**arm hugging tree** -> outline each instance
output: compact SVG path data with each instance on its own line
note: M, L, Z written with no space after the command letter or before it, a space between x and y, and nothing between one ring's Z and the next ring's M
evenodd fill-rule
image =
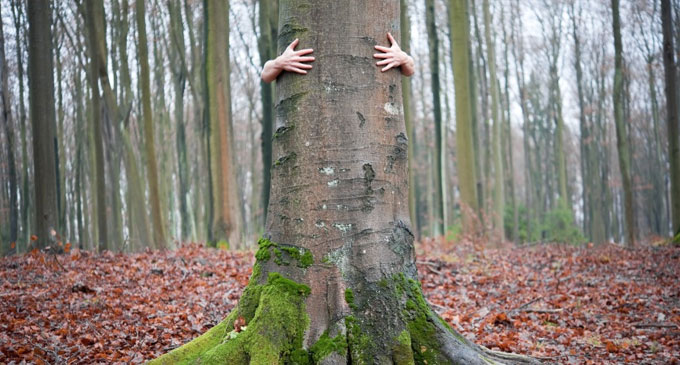
M400 73L395 70L378 71L373 57L374 47L384 39L386 30L399 35L399 2L383 0L323 1L281 0L279 18L279 51L297 38L302 48L313 48L316 60L305 76L286 71L278 77L271 192L265 237L260 242L252 277L237 307L223 322L200 337L156 360L161 363L185 363L274 364L278 363L371 364L446 364L450 363L481 364L496 361L510 363L532 361L513 355L496 353L471 343L455 332L430 309L423 296L417 276L407 200L407 139L403 121Z

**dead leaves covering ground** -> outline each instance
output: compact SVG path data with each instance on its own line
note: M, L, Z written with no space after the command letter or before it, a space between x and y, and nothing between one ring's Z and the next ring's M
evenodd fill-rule
M544 357L555 363L595 364L618 363L672 363L680 357L680 248L643 248L631 252L609 244L601 248L580 249L552 245L527 248L476 249L472 243L455 245L430 241L420 246L418 264L424 291L433 307L456 329L472 340L493 349ZM220 321L236 304L249 276L253 259L251 253L234 253L189 245L175 251L95 255L77 250L57 257L37 253L0 259L2 286L0 294L0 363L28 361L38 363L83 363L102 362L139 363L168 351L195 337Z

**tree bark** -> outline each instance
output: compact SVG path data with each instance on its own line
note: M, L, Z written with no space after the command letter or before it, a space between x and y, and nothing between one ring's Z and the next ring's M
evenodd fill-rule
M619 0L611 0L612 7L613 19L612 23L614 36L615 54L615 73L613 94L614 112L616 131L619 166L622 177L624 196L624 215L625 223L626 247L633 247L635 244L635 231L633 205L633 196L631 178L630 156L628 144L628 140L625 122L623 116L623 67L622 44L620 27Z
M57 194L57 163L55 153L56 144L54 84L52 61L51 15L50 1L45 0L28 1L29 45L29 83L30 113L33 135L33 143L34 179L40 183L35 185L35 215L37 242L37 247L44 248L51 242L58 223Z
M158 359L154 363L188 362L245 364L310 363L334 364L419 363L485 364L489 361L514 362L532 362L525 358L493 352L471 343L455 332L427 306L417 279L414 251L407 204L407 144L401 103L402 99L398 69L383 73L376 67L372 56L375 43L386 44L385 33L399 34L399 3L392 1L309 2L301 0L281 0L279 45L286 45L298 37L302 48L312 47L322 66L315 67L305 76L289 73L282 74L277 81L277 126L282 129L273 142L275 162L272 172L272 189L265 238L261 239L251 280L235 310L220 324L195 340ZM233 331L235 320L241 317L247 326L239 332Z
M670 6L670 0L661 0L661 11L663 34L663 52L665 76L665 88L667 104L667 123L669 146L669 153L671 184L671 200L672 230L674 235L680 234L680 129L678 117L678 104L677 77L674 56L674 50L672 28L673 21Z

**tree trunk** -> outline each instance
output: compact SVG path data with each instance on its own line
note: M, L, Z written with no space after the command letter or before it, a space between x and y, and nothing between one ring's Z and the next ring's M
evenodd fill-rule
M410 142L408 145L408 160L409 164L408 169L408 186L409 190L408 194L409 214L410 219L413 225L414 236L418 239L420 236L419 228L416 223L417 222L416 211L416 172L414 164L415 158L415 147L416 141L414 137L413 112L412 102L413 96L412 87L410 78L404 77L402 80L402 89L404 117L407 138ZM408 4L406 0L400 0L401 45L404 52L410 54L410 42L411 38L410 31L411 29L408 11Z
M274 106L273 84L261 82L262 116L262 129L261 144L263 169L262 180L262 208L264 212L263 219L266 220L266 214L269 202L272 158L272 144L274 117ZM258 45L261 65L268 61L277 57L278 17L278 0L259 0L259 16L260 36L258 40Z
M431 89L433 100L433 113L435 137L434 163L432 167L434 170L434 211L435 215L431 218L435 220L434 224L435 231L431 233L435 236L446 233L446 213L444 194L444 176L443 153L445 146L443 138L440 91L439 66L439 43L437 35L437 29L435 17L434 0L425 0L426 12L426 25L428 36L428 41Z
M613 27L615 50L615 72L613 96L614 109L619 165L622 177L624 196L624 209L626 244L627 248L635 246L635 232L633 206L633 196L631 179L630 158L627 133L625 123L623 116L623 69L622 44L620 27L619 4L619 0L612 0Z
M2 123L5 129L6 139L6 151L8 159L9 197L9 219L10 217L9 227L10 233L8 241L16 246L16 241L18 237L18 195L17 172L15 157L15 146L14 139L15 131L12 120L10 93L8 78L9 69L7 62L5 51L4 25L0 21L0 102L2 105ZM0 247L1 253L6 254L10 253L13 247Z
M186 131L184 113L184 94L187 76L185 72L185 55L186 49L185 44L183 23L181 16L181 7L179 1L174 0L167 3L170 20L170 35L173 51L170 56L173 75L173 87L175 95L174 115L176 130L177 168L178 181L179 209L181 225L179 235L180 241L188 239L191 235L189 212L189 207L187 203L187 198L189 191L189 178L186 139Z
M665 88L667 104L667 124L669 144L669 153L671 184L671 200L672 230L674 235L680 234L680 129L678 117L678 107L677 78L675 65L674 54L672 28L672 16L670 6L670 0L661 0L661 12L663 32L663 51L665 75Z
M52 232L57 229L58 219L57 198L57 163L55 153L56 143L55 116L54 81L52 61L51 14L50 2L45 0L28 1L29 43L29 89L31 121L33 134L33 145L34 179L40 183L35 185L35 215L37 242L37 247L44 248L53 240Z
M228 2L213 0L205 0L206 28L206 64L207 108L210 124L210 167L212 182L213 219L210 240L215 243L226 242L235 245L240 245L240 233L241 217L235 181L235 171L233 153L231 126L230 84L229 71L229 41Z
M501 130L502 122L499 113L499 90L496 70L495 51L495 38L492 34L491 25L491 16L489 8L489 0L484 0L483 5L485 36L485 40L487 48L487 60L489 67L489 79L491 98L491 117L493 124L491 145L493 157L494 172L493 209L494 243L504 238L503 230L504 226L503 222L504 214L504 194L503 167L501 153Z
M470 66L469 55L469 30L466 0L451 0L449 4L449 15L451 27L450 38L450 46L453 72L454 74L456 129L457 169L461 200L461 212L463 220L463 228L466 233L472 233L476 232L477 213L479 208L477 199L476 172L472 123L472 115L474 111L471 107L471 100L474 96L469 89L470 82L469 77Z
M12 2L12 15L15 28L15 39L17 60L19 92L18 100L19 108L19 118L21 145L21 163L22 167L21 188L21 228L23 231L21 238L24 244L24 248L28 246L30 232L32 231L32 223L30 219L29 211L31 207L31 197L29 191L29 164L27 147L26 126L26 111L24 99L24 71L23 52L25 41L24 25L22 21L23 16L24 2L16 0ZM17 252L21 246L17 243Z
M150 84L148 54L145 19L145 2L142 0L136 0L136 21L138 36L138 47L140 67L140 76L143 121L144 128L145 148L147 165L149 197L151 209L153 232L153 239L156 248L163 248L167 246L164 224L160 203L160 196L154 137L153 118L151 108Z
M304 76L284 72L277 82L277 126L286 127L274 140L275 163L272 172L272 193L265 238L261 239L252 278L237 307L223 322L197 339L155 361L159 363L189 362L242 364L313 363L333 364L422 363L485 364L492 360L506 362L531 361L517 356L497 353L471 343L455 332L427 306L417 279L412 234L410 230L407 202L407 145L401 104L402 98L398 70L381 73L376 67L372 56L375 43L386 44L385 33L399 34L399 3L394 1L306 2L298 0L282 0L280 4L280 46L299 38L301 47L314 49L317 59L326 61L323 67L315 67ZM232 331L235 320L241 316L246 325L240 332ZM339 19L353 19L350 24Z

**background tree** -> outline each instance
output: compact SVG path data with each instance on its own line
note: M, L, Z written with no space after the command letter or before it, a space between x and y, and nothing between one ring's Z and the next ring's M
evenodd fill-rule
M209 123L210 143L209 151L212 192L212 225L209 237L212 242L228 242L238 245L240 241L240 218L239 202L234 181L232 146L233 142L232 138L229 63L229 4L223 1L211 0L206 0L204 4L205 10L205 30L206 34L205 57L206 103Z
M455 87L456 123L457 129L456 140L458 160L457 171L459 178L461 201L461 211L463 219L464 232L471 233L475 232L475 223L477 219L478 204L475 179L475 163L471 114L475 112L471 107L471 97L469 75L469 26L466 0L451 0L449 4L449 13L451 28L450 38Z
M33 161L35 181L41 181L35 187L35 217L37 241L37 247L43 248L53 241L58 223L57 196L56 181L58 167L56 157L56 132L53 65L52 60L51 13L50 2L46 0L28 2L27 10L29 27L29 85L30 107L33 138Z
M622 178L624 194L624 212L625 222L626 244L630 247L634 246L635 242L635 232L633 206L633 196L630 172L630 154L628 146L628 135L623 117L623 65L622 44L620 26L620 13L618 0L611 0L613 21L612 24L614 37L615 53L615 71L613 97L617 144L619 159L619 167Z
M679 111L677 85L677 76L674 57L674 50L672 30L672 14L669 0L661 0L661 12L663 32L663 53L665 76L665 83L668 139L669 143L669 152L671 184L672 226L672 232L676 235L680 233L680 128L678 118Z

